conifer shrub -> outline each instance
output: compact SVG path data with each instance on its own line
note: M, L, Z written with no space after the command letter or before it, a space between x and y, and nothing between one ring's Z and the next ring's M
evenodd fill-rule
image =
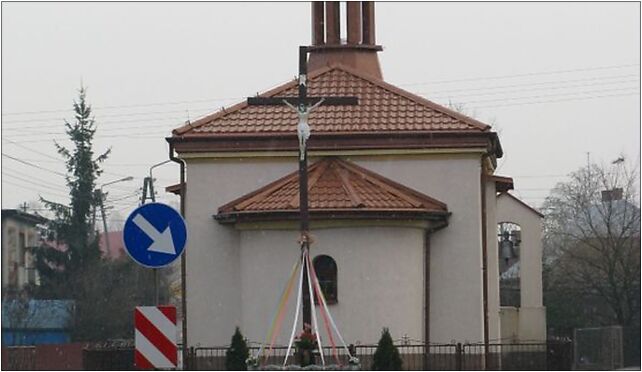
M249 350L245 340L242 335L238 327L237 326L235 332L232 337L230 346L227 350L225 364L226 370L247 370L246 360L248 359L249 355Z
M373 356L373 361L372 370L379 370L383 371L394 370L401 370L402 362L398 349L394 344L388 328L383 328L382 335L379 341L375 352Z

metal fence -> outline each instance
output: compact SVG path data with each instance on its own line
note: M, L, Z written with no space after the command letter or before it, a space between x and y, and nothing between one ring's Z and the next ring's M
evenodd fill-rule
M488 349L489 355L488 365L485 365L485 349L483 344L431 344L427 346L423 344L411 344L397 345L402 361L402 370L560 370L570 370L572 363L572 347L569 341L556 341L545 343L491 344ZM226 347L197 347L190 348L187 368L191 370L225 370ZM377 345L358 345L353 347L353 353L360 361L362 370L372 370L373 356L376 350ZM268 357L259 359L262 365L283 365L287 352L287 347L281 346L275 346L270 352ZM348 357L344 349L337 349L338 354L335 358L331 347L324 347L323 352L326 363L333 364L338 363L347 365ZM287 364L294 364L294 350L290 350ZM250 355L256 355L260 347L254 347L250 348ZM317 363L320 363L320 356L316 355Z
M550 341L545 343L490 344L488 351L488 365L485 365L485 349L483 344L407 344L397 345L402 361L402 370L570 370L573 362L573 349L571 341ZM107 347L91 347L83 349L83 370L133 370L133 347L112 345ZM188 352L185 369L192 370L225 370L226 347L191 347ZM12 347L3 349L3 370L35 370L35 347ZM352 347L352 354L360 360L362 370L372 370L373 358L377 345L358 345ZM331 347L323 347L323 354L327 364L348 364L347 352L342 348L336 349L336 357ZM277 346L271 350L268 359L260 359L261 365L282 365L287 353L287 347ZM294 350L290 350L288 364L295 364ZM259 346L250 346L250 355L257 355ZM320 357L316 354L316 364L320 363Z
M35 346L16 346L12 347L2 347L2 370L35 370L36 366L36 350Z

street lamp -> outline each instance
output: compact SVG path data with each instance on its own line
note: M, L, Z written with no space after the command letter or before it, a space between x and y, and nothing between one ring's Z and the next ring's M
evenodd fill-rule
M123 178L108 182L101 185L99 189L100 206L101 210L101 214L103 221L105 241L108 255L111 251L110 248L110 244L108 236L108 230L106 217L105 213L104 202L104 197L103 188L109 185L121 182L129 181L133 180L133 176L128 176Z
M155 193L153 185L153 169L160 166L170 162L172 160L165 160L165 161L152 165L149 170L149 177L146 177L144 184L145 191L149 191L152 202L155 202ZM144 192L144 194L142 202L144 205L146 198L146 192Z

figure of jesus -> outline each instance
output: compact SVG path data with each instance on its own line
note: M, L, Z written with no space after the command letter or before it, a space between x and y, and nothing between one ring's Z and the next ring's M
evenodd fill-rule
M297 133L299 141L300 155L300 160L303 161L305 157L306 142L310 136L310 128L308 122L309 114L324 101L323 97L320 101L310 107L307 106L303 103L301 103L296 107L285 100L283 102L289 107L296 111L298 115L299 121L297 127Z

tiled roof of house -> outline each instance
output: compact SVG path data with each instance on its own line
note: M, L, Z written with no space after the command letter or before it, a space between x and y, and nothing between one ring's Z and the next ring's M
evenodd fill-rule
M318 161L308 167L309 208L311 217L343 217L366 218L370 216L385 219L401 219L410 217L418 219L438 219L445 222L448 215L446 204L347 161L332 157L328 157ZM297 171L259 189L235 200L219 208L219 214L215 217L222 222L235 222L244 218L256 220L263 218L298 218L299 208L299 180Z
M377 78L360 73L342 65L333 65L316 70L309 75L308 96L357 96L360 102L355 106L321 106L311 113L309 121L313 134L328 134L376 132L449 132L453 131L470 132L486 132L491 128L485 124L389 84ZM275 135L296 133L297 116L293 110L285 106L248 106L247 102L242 102L225 110L207 116L173 131L174 136L204 136L238 134L254 134ZM279 96L297 96L297 81L291 81L260 95L264 97Z

